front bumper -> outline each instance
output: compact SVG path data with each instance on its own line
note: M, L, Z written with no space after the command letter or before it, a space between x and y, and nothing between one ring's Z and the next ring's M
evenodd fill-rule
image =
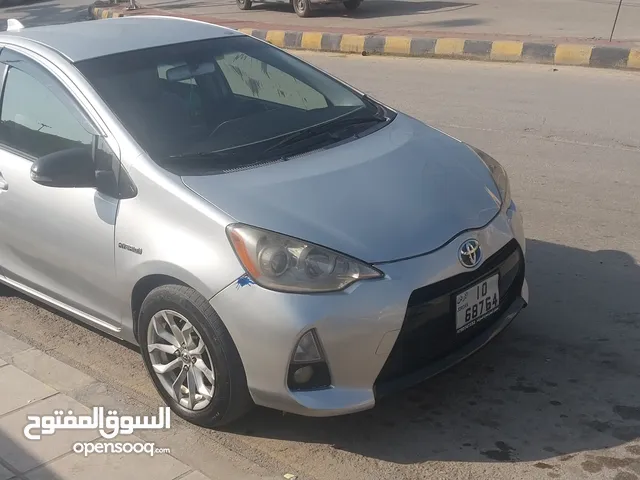
M231 285L212 298L211 303L226 325L238 349L244 365L249 389L255 404L308 416L332 416L365 410L374 406L377 397L420 382L446 369L477 351L503 330L528 302L528 289L524 274L525 241L520 214L513 203L508 210L500 214L485 228L463 233L435 252L411 259L377 265L385 274L384 279L359 282L343 292L309 295L274 292L246 282ZM456 334L450 310L452 294L499 270L501 309L463 334ZM287 373L293 350L301 335L314 328L326 357L332 381L331 388L307 391L291 391L287 385ZM459 263L457 252L460 244L471 237L477 239L482 247L484 261L473 270L466 269Z

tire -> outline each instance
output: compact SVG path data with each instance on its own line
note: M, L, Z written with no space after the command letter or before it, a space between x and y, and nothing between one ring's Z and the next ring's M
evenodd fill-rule
M236 0L237 5L239 9L244 10L250 10L252 7L252 1L250 0Z
M299 17L310 17L312 13L310 0L292 0L294 10Z
M175 414L191 423L205 427L217 427L229 424L246 414L253 406L253 402L248 391L245 371L237 349L228 331L219 317L206 299L190 287L175 285L165 285L156 288L149 293L141 307L138 325L138 337L144 364L159 394ZM148 345L149 328L152 318L161 311L173 311L188 320L195 329L199 338L203 341L210 359L210 368L214 375L213 392L208 404L200 410L191 409L184 406L167 391L158 374L154 371ZM182 375L182 368L188 369L192 364L177 367L177 372ZM176 356L178 362L182 361L180 356Z
M343 2L344 5L347 10L352 11L356 10L361 4L363 0L345 0L347 1Z

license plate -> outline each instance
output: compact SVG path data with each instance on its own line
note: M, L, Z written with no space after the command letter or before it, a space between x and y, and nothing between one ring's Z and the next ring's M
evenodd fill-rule
M487 316L497 311L499 304L499 275L496 274L478 283L472 287L456 296L456 331L460 333L476 324Z

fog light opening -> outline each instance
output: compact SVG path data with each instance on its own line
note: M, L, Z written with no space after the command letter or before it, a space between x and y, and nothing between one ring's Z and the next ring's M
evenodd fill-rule
M325 357L315 330L310 330L301 337L296 346L289 366L287 380L288 387L292 390L308 390L328 388L331 386L331 379L328 366L326 362Z
M294 354L293 361L295 363L305 363L322 361L323 360L314 331L310 330L301 337L298 343Z
M294 380L297 384L302 385L310 381L313 375L314 371L312 365L308 365L303 367L295 369L293 375Z

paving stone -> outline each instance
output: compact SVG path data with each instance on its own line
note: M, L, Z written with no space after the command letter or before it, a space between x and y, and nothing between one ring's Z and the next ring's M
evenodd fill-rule
M37 400L39 400L56 393L54 389L18 369L12 365L8 365L0 368L0 391L4 393L0 397L0 416L27 405Z
M0 332L0 357L8 358L19 352L27 350L31 348L28 344L22 342L11 336L4 333L5 332Z
M199 471L195 471L181 478L180 480L211 480Z
M72 453L56 460L26 475L28 480L49 480L53 478L64 480L171 480L192 469L168 454L154 454L153 457L145 453L113 453L113 447L105 447L112 449L105 453L89 453L85 457L84 453ZM112 440L99 439L92 444L104 443L118 445L118 444L143 442L140 438L132 435L119 436ZM192 480L199 480L197 476ZM207 480L205 476L200 478Z
M32 349L17 353L13 357L13 364L21 370L33 376L60 391L67 394L87 386L95 382L93 378L70 366L50 356L39 350Z
M67 396L58 394L0 418L0 457L3 461L22 473L32 469L64 454L71 451L73 444L77 442L89 442L99 437L99 432L91 430L64 430L58 431L51 435L42 436L40 440L31 440L26 438L24 434L24 428L28 424L27 415L52 415L54 410L72 410L75 415L84 415L92 413L89 409ZM4 370L10 367L3 367L0 371Z
M0 480L6 480L10 479L14 476L13 473L1 465L0 466ZM0 434L1 436L1 432Z

